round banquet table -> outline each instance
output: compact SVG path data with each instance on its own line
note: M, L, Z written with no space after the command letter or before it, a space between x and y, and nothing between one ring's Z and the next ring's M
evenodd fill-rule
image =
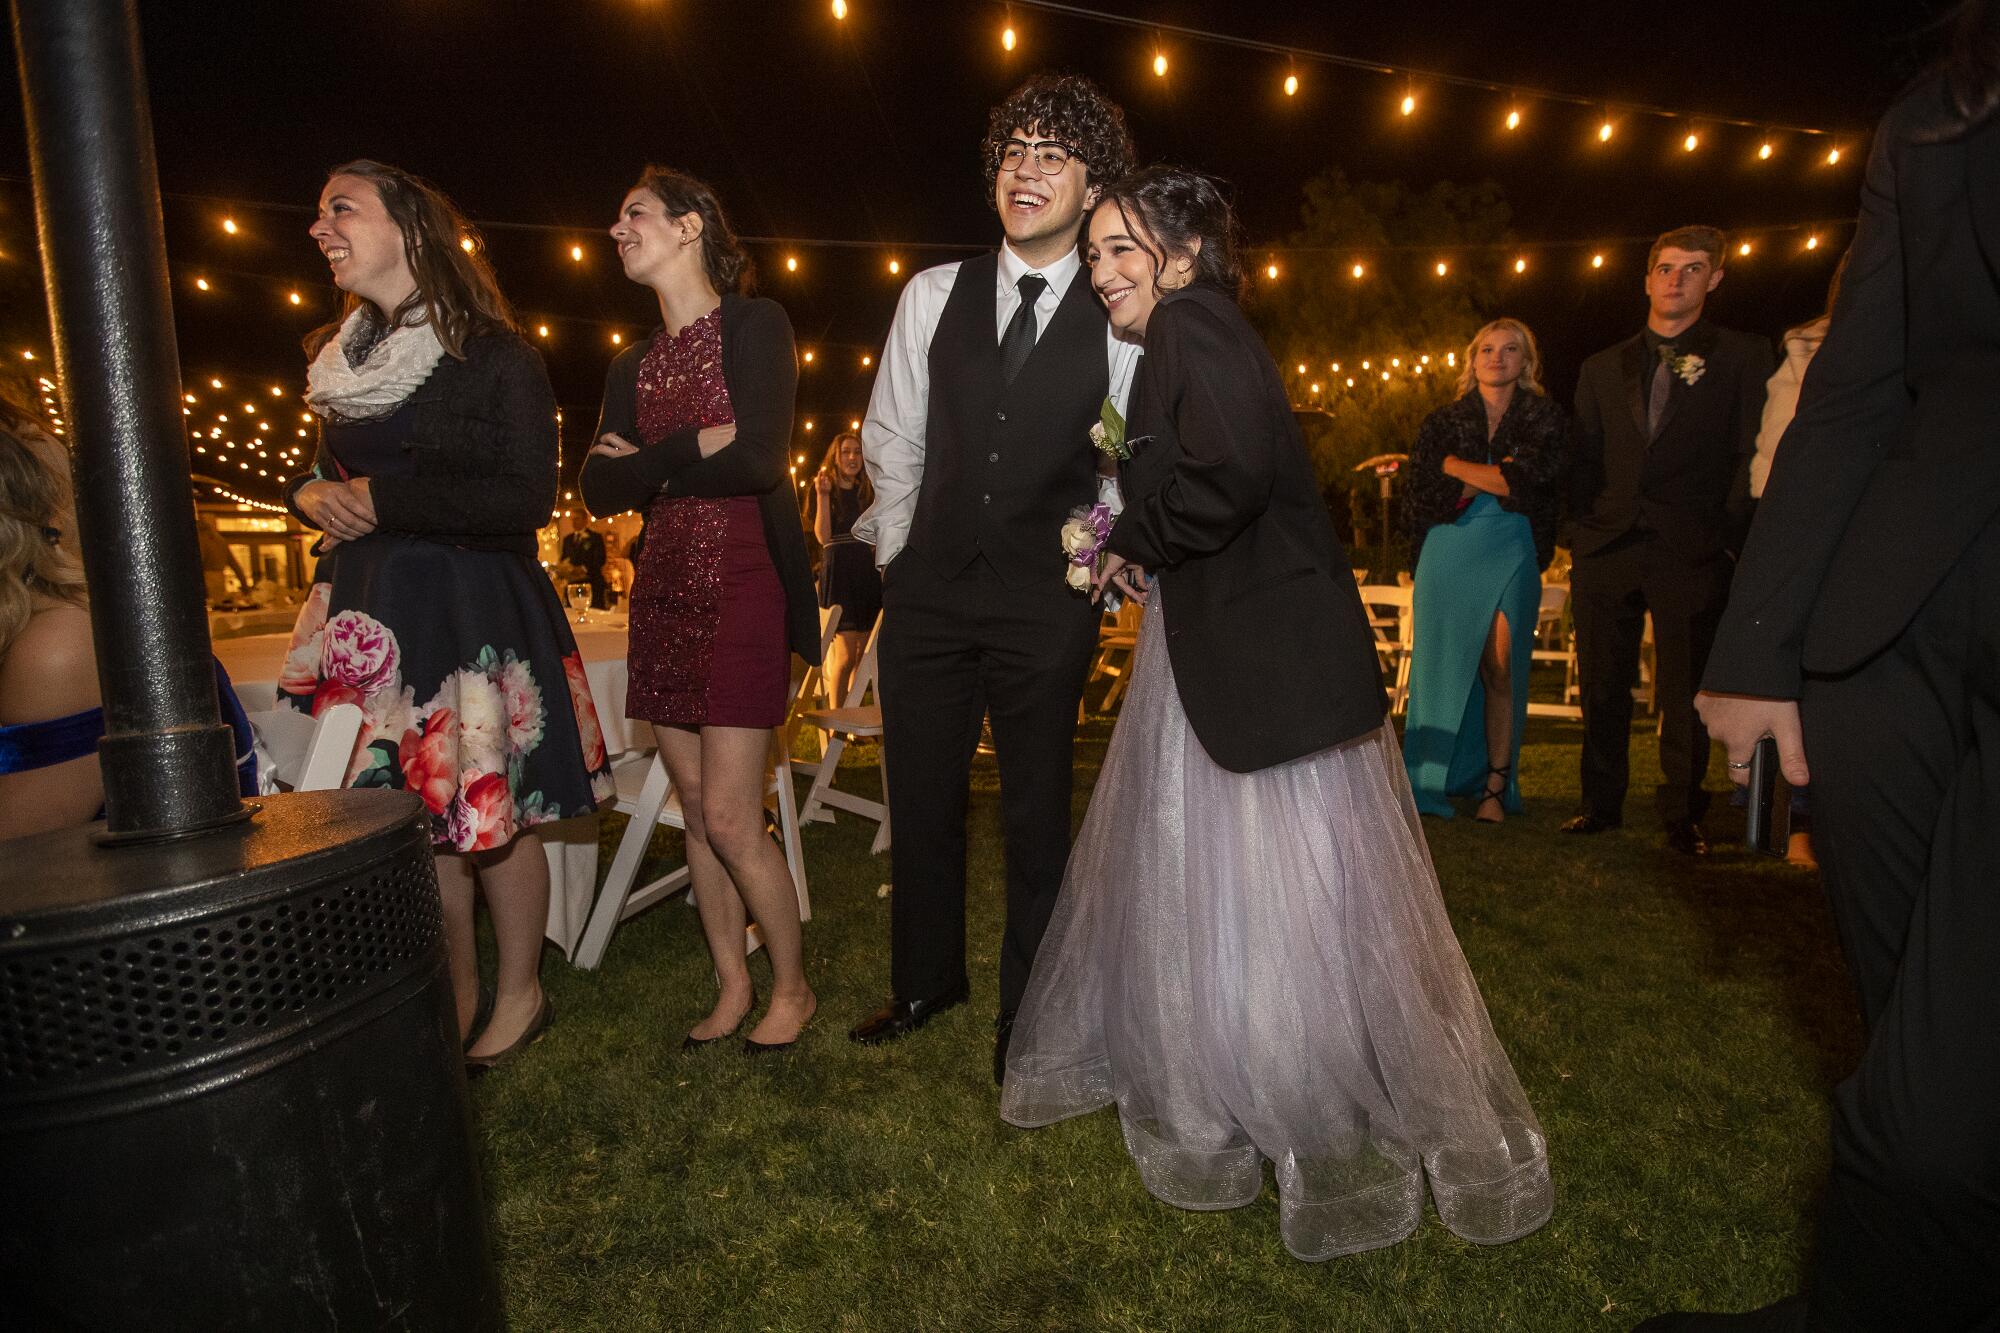
M598 817L588 815L541 825L535 831L542 843L550 868L550 901L546 934L568 957L581 937L596 890L599 840ZM589 624L571 626L581 654L608 756L652 748L651 729L624 716L628 686L626 618L596 613ZM274 769L284 779L304 756L297 744L284 745L274 738L303 736L301 729L260 726L261 716L289 706L279 704L277 683L290 642L289 632L217 640L212 647L227 671L247 715L271 750Z

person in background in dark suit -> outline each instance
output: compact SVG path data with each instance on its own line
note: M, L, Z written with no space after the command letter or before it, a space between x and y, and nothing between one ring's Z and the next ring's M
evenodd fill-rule
M1141 1180L1160 1199L1191 1210L1244 1206L1262 1195L1264 1159L1276 1162L1281 1239L1294 1257L1315 1262L1400 1241L1419 1225L1428 1176L1442 1221L1464 1239L1496 1245L1539 1228L1553 1207L1545 1140L1493 1029L1447 918L1391 725L1366 615L1275 364L1235 300L1241 283L1233 212L1213 178L1156 166L1110 186L1089 222L1090 275L1115 327L1144 339L1120 480L1128 505L1109 532L1097 578L1147 602L1134 676L1023 1003L1002 1095L1002 1117L1028 1128L1116 1103Z
M1572 593L1585 728L1582 762L1583 809L1561 827L1568 833L1592 834L1620 826L1628 780L1633 687L1647 612L1653 615L1662 778L1656 804L1671 849L1703 856L1709 738L1692 706L1750 514L1748 478L1773 352L1763 339L1720 327L1704 318L1705 301L1723 279L1725 237L1713 228L1694 226L1666 232L1651 247L1645 283L1650 313L1641 333L1587 359L1579 376L1571 479Z
M1860 1067L1833 1092L1831 1167L1802 1295L1746 1316L1663 1315L1652 1329L1993 1329L2000 1326L2000 932L2000 529L2000 4L1978 0L1961 7L1955 53L1893 106L1876 131L1845 282L1774 465L1697 703L1742 782L1759 739L1773 736L1788 781L1812 786L1817 854L1868 1032Z

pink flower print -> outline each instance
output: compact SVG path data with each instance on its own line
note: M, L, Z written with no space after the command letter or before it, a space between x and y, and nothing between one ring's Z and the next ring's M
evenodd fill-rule
M545 715L540 689L535 681L530 663L511 657L499 670L500 684L507 714L508 742L511 752L516 755L526 755L538 745L543 735Z
M605 765L606 753L602 732L590 691L586 672L579 651L565 656L562 660L578 731L585 765L593 773Z
M376 619L362 612L349 610L339 613L326 622L321 675L365 693L398 682L399 652L393 632Z
M399 747L399 759L406 789L418 795L433 815L445 814L458 790L457 739L457 717L450 707L434 707L427 710L420 727L404 732Z
M467 769L461 777L459 793L447 812L446 834L455 848L467 852L502 847L514 837L515 827L512 797L504 774Z
M279 685L281 692L295 696L313 696L317 687L323 652L323 632L327 619L331 588L329 584L319 583L314 585L296 620L286 657L280 672Z

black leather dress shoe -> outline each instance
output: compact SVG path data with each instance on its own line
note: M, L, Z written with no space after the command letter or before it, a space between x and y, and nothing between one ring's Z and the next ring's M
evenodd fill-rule
M936 1015L966 1001L969 996L969 985L962 981L954 988L932 998L920 1000L893 999L850 1030L849 1039L864 1044L876 1044L905 1036L918 1029Z
M1606 819L1593 813L1583 813L1572 817L1560 826L1560 832L1574 834L1595 834L1621 827L1618 821Z
M1011 1036L1018 1010L1002 1010L996 1019L993 1072L996 1086L1003 1086Z
M1709 848L1702 830L1698 824L1692 821L1681 821L1667 826L1665 833L1665 845L1674 852L1691 857L1702 857L1708 855Z

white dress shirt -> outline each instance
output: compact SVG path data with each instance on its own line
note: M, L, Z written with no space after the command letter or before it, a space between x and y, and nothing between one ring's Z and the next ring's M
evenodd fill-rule
M875 490L875 502L853 526L853 536L874 546L877 567L885 567L903 548L913 521L923 475L928 414L930 344L961 267L955 262L920 271L905 287L885 347L861 433L865 463ZM1041 269L1032 269L1004 242L999 252L995 296L996 345L1019 306L1019 279L1033 271L1048 282L1035 304L1038 340L1082 270L1081 257L1074 248ZM1111 399L1121 415L1125 415L1141 346L1121 339L1107 323L1106 341ZM1115 478L1100 477L1099 496L1116 511L1120 506Z

